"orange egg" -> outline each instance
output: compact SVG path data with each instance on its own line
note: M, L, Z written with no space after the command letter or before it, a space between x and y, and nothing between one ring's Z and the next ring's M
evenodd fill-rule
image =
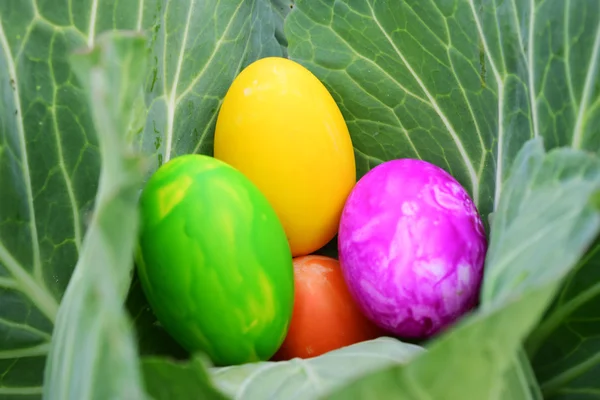
M286 338L272 360L286 360L297 357L302 358L314 357L335 349L385 335L385 333L368 320L361 312L351 297L343 277L339 262L333 258L316 255L308 255L294 258L295 299L291 323Z

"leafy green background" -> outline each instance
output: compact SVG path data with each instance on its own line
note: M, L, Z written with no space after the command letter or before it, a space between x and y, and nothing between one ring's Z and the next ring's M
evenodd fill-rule
M39 398L45 363L60 304L92 220L100 175L101 156L88 96L67 60L80 47L97 45L103 31L142 30L147 34L145 88L128 110L127 137L146 158L146 177L166 160L190 152L212 153L212 136L217 112L228 86L241 69L255 59L270 55L289 56L314 72L332 93L345 117L353 139L359 176L386 159L419 156L450 171L470 191L492 235L481 308L407 364L399 357L396 364L359 380L336 395L361 397L376 387L382 397L403 392L406 397L489 395L514 398L548 398L564 399L595 398L599 394L600 336L596 311L600 297L596 279L600 258L600 242L595 242L581 262L577 262L597 235L597 212L591 197L598 188L595 155L600 143L600 3L596 0L296 0L2 0L0 12L0 398ZM189 356L159 327L134 276L126 306L136 331L139 354L153 357L141 363L146 380L169 381L179 375L190 392L201 390L205 377L200 364L163 364L160 354L180 359ZM235 382L252 387L260 382L274 394L286 375L285 383L305 379L306 368L291 369L282 364L275 369L287 371L265 378L260 365L245 366ZM65 319L60 325L63 332L82 332ZM221 370L209 370L218 387L223 384ZM478 372L480 380L466 373L448 375L447 370ZM319 252L335 256L334 241ZM327 385L335 380L322 371L318 375ZM552 151L560 145L583 151ZM161 399L157 384L146 389ZM412 345L396 342L400 349Z
M145 38L141 35L119 31L112 31L98 37L93 48L71 54L69 62L86 92L100 145L101 163L100 183L93 216L85 236L77 264L61 302L45 369L43 398L109 398L118 392L122 398L141 399L144 393L133 331L122 305L129 286L132 269L131 254L135 245L138 230L137 193L142 182L144 169L141 154L132 152L129 131L129 127L135 113L133 105L142 94L142 83L146 67L145 52Z
M284 51L275 36L275 29L281 30L283 13L264 1L149 0L137 1L96 0L70 2L59 0L9 0L0 2L0 213L0 396L37 397L42 391L43 369L59 304L80 253L84 236L93 211L100 170L100 157L96 133L85 94L68 62L68 55L81 47L94 45L101 32L119 29L146 31L148 39L147 55L150 72L146 75L144 102L134 103L135 117L127 129L148 159L147 175L161 163L176 155L194 151L207 152L211 147L214 121L219 104L234 76L253 59L267 55L281 55ZM144 315L148 306L138 301L134 316Z
M600 373L600 329L598 325L598 310L600 306L600 290L599 286L600 272L600 245L597 240L595 244L567 278L559 294L546 314L542 323L536 328L527 341L527 349L548 399L594 398L600 394L597 379Z
M452 173L472 193L481 215L495 221L495 211L507 185L508 171L522 145L531 138L542 138L546 148L565 146L597 152L600 142L600 3L594 0L574 1L553 0L539 1L402 1L354 0L330 2L300 1L285 23L290 57L309 67L326 85L340 106L351 131L360 173L389 158L416 156L438 164ZM575 267L562 291L578 297L565 312L559 312L550 323L543 322L531 337L538 344L528 350L545 396L595 396L598 391L595 375L600 356L600 330L594 321L595 287L589 288L599 264L595 256ZM544 275L545 255L522 265L515 263L505 273L510 279ZM527 358L520 358L506 378L522 378L529 368ZM486 265L488 286L503 286L501 281L491 277L490 265L495 263L489 253ZM552 189L531 208L552 204L557 193ZM569 243L562 239L556 244L564 254L577 254ZM550 219L538 215L538 220L531 219L530 230L545 225ZM514 230L514 245L525 238L525 231ZM540 254L552 254L551 243L541 243ZM575 309L587 310L572 322ZM504 290L513 294L514 287L509 285ZM555 301L560 304L565 300L564 294Z

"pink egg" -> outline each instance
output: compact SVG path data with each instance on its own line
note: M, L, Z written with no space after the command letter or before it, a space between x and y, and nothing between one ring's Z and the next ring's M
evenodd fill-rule
M345 280L353 297L367 317L384 329L400 337L423 339L441 331L477 304L482 279L487 243L482 221L469 195L456 179L439 167L424 161L412 159L400 159L386 162L374 168L359 180L347 200L340 221L338 241L339 257Z

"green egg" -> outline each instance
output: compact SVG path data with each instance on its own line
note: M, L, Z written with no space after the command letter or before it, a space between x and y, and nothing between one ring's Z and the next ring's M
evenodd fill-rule
M274 210L265 197L242 173L222 161L204 155L185 155L173 159L159 168L149 180L140 197L141 227L137 264L142 287L157 318L174 339L190 352L204 351L216 366L232 365L269 359L278 349L286 336L293 310L294 288L292 255L283 227Z

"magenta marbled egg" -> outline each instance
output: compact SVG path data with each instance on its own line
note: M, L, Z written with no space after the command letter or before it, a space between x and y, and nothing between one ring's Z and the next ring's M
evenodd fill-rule
M351 293L367 317L383 328L396 335L409 338L426 338L442 330L454 322L477 303L482 278L487 242L482 221L469 195L456 179L439 167L424 161L412 159L400 159L386 162L377 166L360 179L347 199L340 221L338 240L339 257L344 276Z

